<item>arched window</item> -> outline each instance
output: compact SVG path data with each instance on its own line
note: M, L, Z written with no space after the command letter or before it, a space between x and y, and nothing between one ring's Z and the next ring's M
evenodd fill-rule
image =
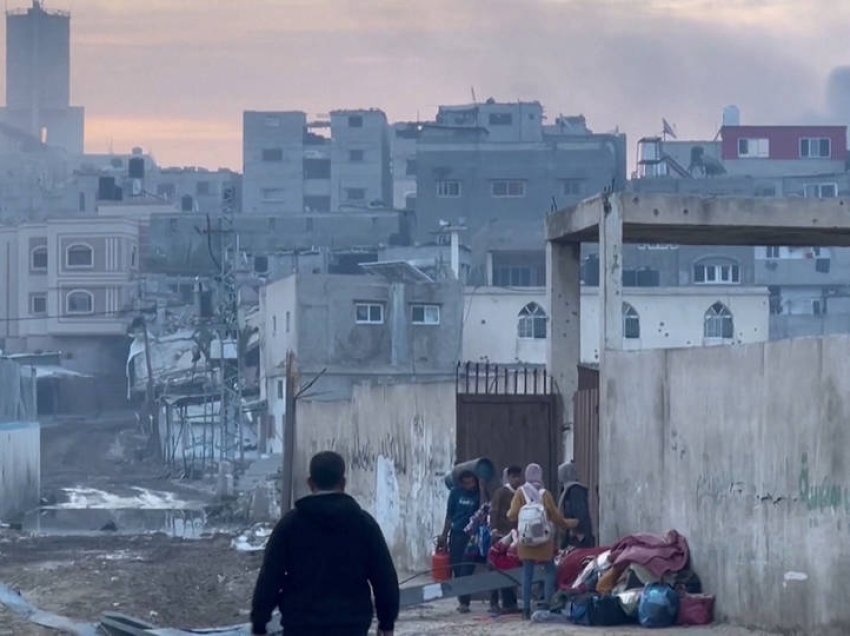
M46 246L38 246L33 249L31 253L31 270L46 270L48 265L48 251Z
M623 334L625 339L640 339L640 322L639 315L633 306L628 303L623 303L622 307L623 317Z
M519 313L518 328L518 337L528 339L546 339L546 330L547 317L544 310L535 302L532 302L523 307Z
M90 292L83 290L73 290L68 293L66 297L66 314L89 314L93 313L93 296Z
M89 268L93 266L93 250L91 246L81 243L70 245L66 251L66 266L70 268Z
M732 339L734 336L734 325L733 316L731 312L723 303L717 302L706 311L704 319L704 337L714 339Z
M693 281L695 284L710 285L724 285L739 284L741 277L740 267L738 263L732 259L722 258L707 258L696 262L693 267Z

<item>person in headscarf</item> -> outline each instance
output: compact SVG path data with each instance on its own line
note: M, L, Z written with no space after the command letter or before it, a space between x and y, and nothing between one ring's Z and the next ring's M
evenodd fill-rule
M595 547L596 541L594 536L589 503L589 491L586 485L580 482L576 464L572 460L560 466L558 472L562 490L559 498L558 509L564 517L577 519L579 524L576 528L563 534L561 549L574 548L588 548Z
M518 555L523 564L523 583L522 587L523 603L523 616L528 620L531 615L531 602L534 571L536 565L543 565L545 570L543 607L547 606L555 592L556 568L554 560L555 554L555 532L551 532L547 542L537 545L526 545L521 542L518 546ZM566 519L559 511L554 499L549 491L545 489L543 482L543 472L540 464L532 463L527 466L525 472L525 482L515 493L507 517L513 522L517 522L522 508L529 503L539 503L543 505L548 522L568 531L578 526L577 519Z
M513 497L523 480L523 472L521 466L513 465L506 468L503 472L502 485L494 492L491 504L490 517L490 526L492 534L492 540L494 544L508 535L515 529L516 525L507 516ZM515 614L519 612L515 587L508 587L501 590L495 590L491 591L490 610L492 614ZM500 608L499 602L500 594L502 603Z

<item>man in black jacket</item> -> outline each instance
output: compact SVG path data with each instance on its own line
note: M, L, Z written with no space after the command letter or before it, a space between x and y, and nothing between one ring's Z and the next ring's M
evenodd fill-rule
M320 452L311 459L309 484L312 494L297 501L294 508L281 519L270 537L254 593L251 616L253 634L266 634L266 627L276 606L280 608L285 636L367 636L373 617L372 593L377 614L379 636L391 636L399 611L399 588L397 575L387 546L377 522L345 492L345 461L335 452Z

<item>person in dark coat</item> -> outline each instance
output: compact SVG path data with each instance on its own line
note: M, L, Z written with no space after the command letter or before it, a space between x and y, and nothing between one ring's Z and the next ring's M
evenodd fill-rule
M294 508L279 521L269 540L254 592L251 615L252 634L265 634L275 606L281 610L281 620L286 636L366 636L376 611L379 636L392 636L399 609L399 587L397 574L385 540L376 521L345 493L345 461L335 452L320 452L311 459L309 485L312 494L298 500Z
M438 541L438 547L448 548L454 578L464 577L472 575L476 569L467 552L472 537L465 531L472 518L480 508L482 498L478 479L474 472L466 470L458 475L457 483L450 493L448 499L446 517L443 531ZM460 595L458 609L459 613L470 613L471 595Z
M578 527L563 534L561 549L574 548L591 548L596 546L596 542L593 532L589 501L589 489L579 481L577 467L573 461L561 465L558 471L559 480L562 486L558 509L564 517L577 519L579 523Z
M503 471L503 483L493 494L490 513L490 525L492 533L493 544L510 534L517 526L507 518L515 492L523 484L523 470L520 466L512 465ZM516 586L491 591L490 610L492 614L508 614L519 613L517 601ZM499 604L500 594L502 602L501 608Z

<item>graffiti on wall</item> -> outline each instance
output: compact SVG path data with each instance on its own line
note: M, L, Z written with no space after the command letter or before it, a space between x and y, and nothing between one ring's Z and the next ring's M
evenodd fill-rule
M820 482L816 482L811 475L807 452L801 455L801 465L799 477L799 493L800 499L810 511L828 511L850 513L850 488L837 482L832 481L825 477Z

